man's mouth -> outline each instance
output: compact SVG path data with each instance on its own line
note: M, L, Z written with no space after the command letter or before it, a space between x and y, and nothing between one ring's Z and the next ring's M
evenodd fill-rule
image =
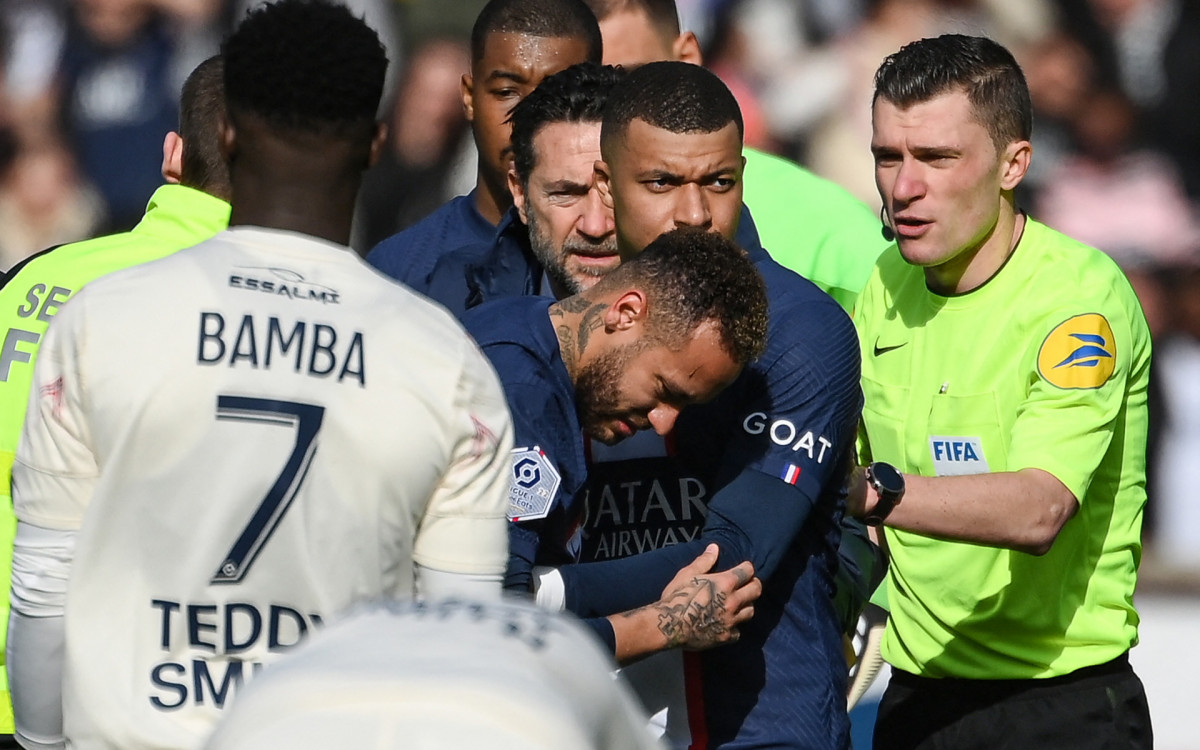
M901 237L908 238L914 238L919 237L926 233L933 222L925 219L913 217L898 216L894 220L894 226L896 234Z

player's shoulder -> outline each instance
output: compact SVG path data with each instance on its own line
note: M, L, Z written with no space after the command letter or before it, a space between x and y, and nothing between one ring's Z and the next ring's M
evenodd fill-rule
M769 314L766 349L750 369L769 372L769 382L778 379L781 374L794 373L798 376L811 377L813 372L824 371L834 378L851 373L858 354L858 338L849 315L833 298L810 281L772 261L757 263L767 283Z
M557 340L546 312L554 300L533 296L519 296L489 301L467 311L462 318L463 326L493 363L506 387L517 385L531 385L542 387L552 380L551 365L556 356Z
M791 160L775 154L747 147L743 151L750 177L747 181L747 187L753 182L755 188L775 190L782 188L800 189L803 193L798 199L809 194L825 194L836 200L844 200L847 205L856 205L859 209L866 210L864 205L848 191L836 183L820 176Z
M810 330L828 327L835 331L849 324L848 314L831 296L811 281L764 255L755 256L755 264L763 277L766 285L770 316L769 335L802 336Z
M861 326L865 320L874 320L882 315L882 308L908 304L905 299L909 297L918 302L924 299L925 285L923 269L907 262L901 254L897 245L893 242L877 258L866 283L860 292L855 304L854 321Z
M1112 257L1099 250L1032 219L1028 218L1021 244L1028 242L1028 247L1018 247L1029 254L1025 267L1029 293L1065 308L1081 307L1094 307L1098 313L1107 310L1120 314L1130 314L1141 308L1127 275Z
M424 248L436 245L441 246L451 233L463 223L465 214L470 207L471 195L459 195L445 203L416 223L379 242L366 256L367 262L386 273L391 265Z
M1037 321L1035 325L1048 330L1047 341L1064 339L1064 347L1085 337L1098 337L1094 341L1117 342L1119 348L1132 352L1135 359L1148 358L1151 345L1148 325L1138 297L1125 273L1112 257L1096 249L1029 218L1022 243L1029 239L1027 268L1026 303L1019 312Z
M131 264L120 251L126 249L135 249L146 244L145 239L127 232L50 247L24 259L4 274L0 294L19 293L24 294L29 285L39 283L49 287L59 286L73 290L96 277L118 270Z
M745 201L753 211L757 204L781 211L784 206L792 206L793 216L823 215L832 224L834 220L851 223L864 222L878 238L878 224L868 206L843 186L818 174L787 158L746 147L743 152L746 159ZM872 246L880 246L877 241Z
M1124 278L1125 274L1113 258L1100 250L1054 229L1032 218L1028 218L1023 233L1022 243L1028 240L1031 251L1035 253L1041 263L1061 268L1064 273L1107 276Z
M464 326L481 346L510 343L522 344L538 337L541 326L537 324L555 301L549 298L531 295L520 295L489 300L464 312L461 318Z

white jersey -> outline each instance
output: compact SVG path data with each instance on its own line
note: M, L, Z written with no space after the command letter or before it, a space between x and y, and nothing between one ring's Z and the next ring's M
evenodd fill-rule
M659 748L626 684L610 675L613 664L588 631L571 619L518 602L483 604L459 600L394 604L373 608L330 627L257 679L208 741L209 750L248 750L262 748L323 749L337 746L374 750L409 748L486 748L493 750L635 750Z
M37 365L31 404L14 473L16 514L24 524L79 532L65 600L64 732L74 747L185 748L199 746L228 702L267 663L352 603L384 596L409 597L414 592L414 565L451 573L498 577L506 566L510 420L498 380L486 359L447 312L373 271L347 248L290 232L236 227L192 249L94 282L64 307L51 326Z

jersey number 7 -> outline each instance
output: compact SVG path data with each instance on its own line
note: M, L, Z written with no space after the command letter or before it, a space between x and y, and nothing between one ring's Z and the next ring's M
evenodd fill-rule
M231 584L240 582L247 573L254 560L279 524L303 483L317 447L316 438L321 426L325 409L321 406L269 399L222 395L217 400L217 419L284 425L296 428L296 442L285 466L220 565L210 582L214 584Z

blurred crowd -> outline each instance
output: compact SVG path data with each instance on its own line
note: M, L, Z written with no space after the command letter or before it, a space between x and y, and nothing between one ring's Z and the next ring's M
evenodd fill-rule
M871 76L884 56L910 40L952 31L990 35L1013 50L1024 68L1034 97L1036 166L1023 186L1020 205L1043 222L1110 254L1123 266L1139 293L1155 339L1147 551L1167 567L1200 574L1200 503L1192 502L1188 466L1200 456L1200 4L1189 0L680 0L683 26L698 33L708 62L737 95L745 115L747 144L790 157L844 186L873 208L879 209L869 148ZM161 183L162 137L176 125L179 88L188 71L217 49L220 39L255 0L3 0L0 9L0 270L52 245L131 227L142 216L148 196ZM361 253L474 185L475 151L462 112L458 79L468 69L468 32L484 0L345 0L381 33L394 64L382 118L390 123L390 149L364 183L352 243Z

